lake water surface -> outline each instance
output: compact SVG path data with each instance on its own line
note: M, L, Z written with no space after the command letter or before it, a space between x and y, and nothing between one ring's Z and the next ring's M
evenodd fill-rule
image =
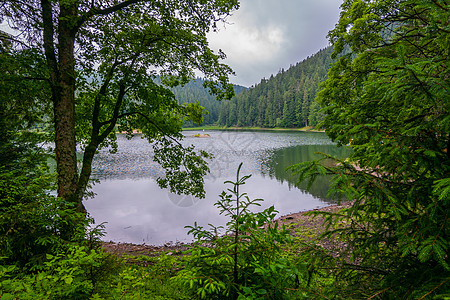
M296 179L285 171L286 167L296 163L317 158L316 151L344 157L349 154L349 149L335 147L324 133L284 131L280 132L268 131L186 131L182 144L191 145L214 154L214 158L209 165L211 172L205 179L206 199L198 199L191 196L180 196L159 188L156 183L156 178L163 175L161 168L152 161L152 146L138 135L128 141L122 134L118 138L118 151L115 155L103 150L96 156L93 167L93 177L100 181L92 187L95 197L84 202L86 208L97 224L106 222L106 235L103 240L127 243L142 243L158 245L170 242L187 242L191 240L184 226L191 225L196 221L200 225L208 228L208 224L223 225L227 220L218 214L219 210L213 205L218 199L218 195L231 185L224 185L224 181L235 179L238 165L243 162L241 175L253 174L242 189L251 198L264 198L261 209L274 205L281 215L327 206L333 203L332 199L327 199L328 179L320 179L306 192L306 186L295 187ZM204 138L193 137L198 133L211 135Z

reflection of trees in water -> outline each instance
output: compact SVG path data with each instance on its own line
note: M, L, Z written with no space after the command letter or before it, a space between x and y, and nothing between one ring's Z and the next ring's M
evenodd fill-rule
M327 202L334 203L333 198L327 197L331 176L319 176L308 190L307 186L307 182L303 182L297 186L297 177L292 175L290 171L286 171L286 168L292 165L302 162L311 161L323 157L316 152L325 153L340 158L345 158L350 154L351 150L349 147L337 147L333 145L300 145L302 146L297 146L279 149L272 152L268 157L267 161L264 163L263 174L282 182L287 182L290 187L296 186L301 190L321 199Z

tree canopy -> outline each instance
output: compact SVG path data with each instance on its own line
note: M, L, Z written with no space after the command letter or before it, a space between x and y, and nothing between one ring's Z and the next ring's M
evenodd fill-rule
M325 118L321 125L338 145L352 145L353 151L348 161L340 161L336 169L315 163L295 166L302 178L327 173L335 174L335 192L346 194L348 199L354 199L353 205L344 214L329 216L328 223L344 218L349 226L332 232L345 235L352 258L351 263L342 262L340 277L352 280L349 286L358 297L405 297L418 298L433 294L445 294L449 287L449 254L450 155L448 151L450 144L450 87L449 72L450 26L448 1L384 1L345 0L339 22L329 35L335 50L334 58L340 57L330 70L326 81L318 96L318 100L324 107Z
M131 132L138 127L150 141L155 141L157 159L176 180L161 179L160 184L175 183L170 187L173 191L203 195L202 176L208 170L205 161L206 153L197 153L191 148L185 149L175 140L181 137L182 120L202 121L202 108L197 104L179 105L170 89L153 83L154 75L162 75L164 85L171 87L186 83L193 77L195 69L201 71L208 80L204 84L219 98L230 98L233 94L233 88L228 82L228 75L232 73L229 67L220 62L226 55L220 51L216 54L209 48L206 35L211 30L216 30L218 22L224 21L229 14L239 6L238 1L204 0L162 1L158 0L94 1L65 1L33 0L29 1L3 1L0 7L0 21L8 23L14 34L1 34L2 48L12 55L33 51L36 64L30 64L26 72L8 74L25 80L41 82L49 96L46 100L53 108L50 116L53 120L55 149L58 178L58 196L76 204L79 211L84 211L82 201L91 173L91 164L96 151L101 147L114 146L116 130ZM78 170L76 153L77 145L83 149L82 170ZM18 87L13 92L19 95L20 91Z

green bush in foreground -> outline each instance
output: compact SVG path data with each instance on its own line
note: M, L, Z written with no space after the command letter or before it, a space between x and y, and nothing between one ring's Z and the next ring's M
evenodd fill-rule
M199 298L218 299L299 299L303 296L297 289L306 273L306 265L294 263L286 250L287 246L292 244L293 240L286 228L278 228L278 224L274 220L276 212L273 206L257 213L250 212L250 206L260 206L261 199L250 200L246 193L241 193L240 188L251 175L240 177L241 164L238 169L236 181L226 181L234 187L221 194L220 199L214 204L220 209L220 213L229 217L224 236L219 236L218 231L223 228L210 225L212 229L206 230L196 224L188 227L196 240L190 251L191 256L187 260L185 267L173 279L196 293Z
M32 273L13 265L0 265L0 295L2 300L19 299L39 300L44 299L133 299L192 299L191 293L169 280L175 273L176 267L179 263L178 258L163 254L155 258L146 258L151 260L151 265L147 267L127 264L122 260L100 250L90 250L86 247L73 245L64 253L62 252L56 255L47 255L47 260Z
M1 271L0 276L1 280L0 285L2 293L2 299L88 299L98 287L98 283L106 284L104 276L109 274L109 269L108 265L109 261L104 253L86 249L85 247L73 245L65 253L61 253L54 256L49 254L47 256L47 260L42 266L38 266L39 271L31 273L24 273L14 266L1 266Z

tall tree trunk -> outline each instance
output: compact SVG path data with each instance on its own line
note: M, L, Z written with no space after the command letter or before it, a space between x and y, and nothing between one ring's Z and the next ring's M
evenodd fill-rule
M58 177L58 196L76 204L77 211L81 212L85 211L81 201L76 195L77 183L78 179L76 149L75 126L75 69L74 46L76 31L73 25L73 18L77 16L77 9L76 4L61 4L60 9L58 32L59 76L57 84L59 92L54 100L55 132L55 147Z
M57 31L57 38L58 44L55 48L55 30L52 3L48 0L41 0L44 31L44 48L51 79L52 93L52 98L54 110L55 142L55 149L57 169L57 183L58 187L57 192L58 196L74 204L78 212L86 212L80 198L76 196L78 176L77 167L75 125L75 69L74 46L77 27L74 24L74 20L77 16L77 4L61 4L59 11Z

